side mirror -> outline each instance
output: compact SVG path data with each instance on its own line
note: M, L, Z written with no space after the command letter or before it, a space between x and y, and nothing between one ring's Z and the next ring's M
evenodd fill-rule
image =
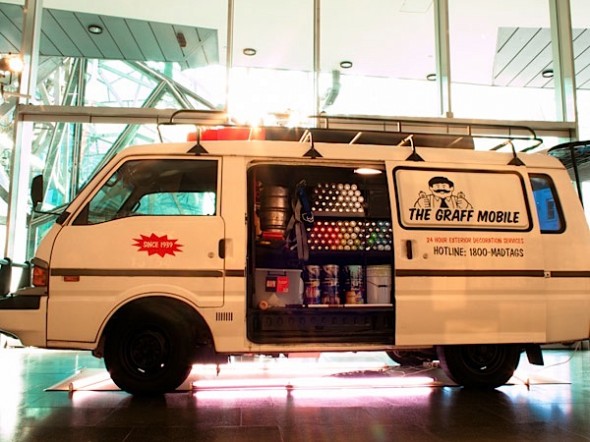
M38 205L42 203L44 195L44 181L42 175L38 175L33 178L31 185L31 197L34 211L36 210Z

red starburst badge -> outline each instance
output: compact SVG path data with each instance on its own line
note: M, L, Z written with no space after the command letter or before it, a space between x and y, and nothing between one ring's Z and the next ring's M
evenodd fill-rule
M138 247L139 252L143 251L147 252L149 256L156 254L163 257L168 254L175 256L175 252L183 252L180 250L181 244L177 244L178 239L169 239L167 235L159 236L153 233L150 236L140 235L142 237L132 239L137 242L132 245Z

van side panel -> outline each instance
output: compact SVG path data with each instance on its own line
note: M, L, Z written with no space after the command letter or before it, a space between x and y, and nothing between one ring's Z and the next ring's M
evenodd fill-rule
M590 334L590 272L588 272L590 235L580 202L567 173L563 170L550 171L549 176L553 181L557 198L556 205L561 209L564 216L565 227L562 233L541 233L541 239L544 251L544 265L546 270L545 289L547 300L547 342L560 342L587 339ZM530 172L547 173L546 170L534 170Z
M118 306L137 296L183 293L195 306L204 307L222 306L223 301L223 262L217 255L218 242L223 236L223 225L220 218L215 217L199 219L199 223L192 223L209 234L198 239L191 236L190 217L169 217L164 224L151 217L135 217L122 219L92 226L64 226L55 243L51 269L48 326L48 341L68 341L95 342L103 320ZM153 234L173 240L183 247L172 255L151 255L138 249L133 239Z
M224 274L224 259L219 252L220 243L225 237L224 221L219 212L219 181L221 160L192 158L181 160L163 157L146 159L139 157L125 162L110 176L97 183L93 193L77 206L77 210L59 232L54 243L51 257L48 306L47 338L50 346L68 346L67 342L94 343L99 339L98 334L106 319L120 306L138 297L162 295L182 298L188 303L201 309L223 306ZM201 205L196 204L203 200L208 201Z
M396 310L397 316L396 345L433 345L484 343L545 342L546 337L545 333L547 309L543 294L542 278L504 277L398 277L396 279Z
M396 327L396 345L431 345L487 343L541 342L546 340L546 302L544 295L543 257L539 231L535 228L534 211L529 202L530 186L522 169L511 167L496 168L464 166L429 163L389 163L391 204L396 209L394 228L396 263L395 277ZM442 197L438 197L437 188L449 191Z

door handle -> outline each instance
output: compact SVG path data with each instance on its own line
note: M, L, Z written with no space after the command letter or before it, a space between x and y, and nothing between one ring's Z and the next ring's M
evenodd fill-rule
M412 260L413 258L413 252L412 241L410 240L406 240L405 244L406 248L406 256L408 260Z
M224 259L225 257L226 252L225 248L225 239L220 239L218 243L218 254L220 258Z

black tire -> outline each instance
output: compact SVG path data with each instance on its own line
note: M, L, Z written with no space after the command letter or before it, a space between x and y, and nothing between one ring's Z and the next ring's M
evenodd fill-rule
M157 311L141 309L121 317L109 331L106 338L104 358L106 367L113 381L120 389L136 395L155 395L173 391L186 380L192 368L191 356L193 352L194 340L190 325L178 315L171 314L164 309Z
M520 347L516 345L504 344L485 344L480 345L468 345L442 346L437 349L439 359L442 367L448 377L456 383L465 387L485 389L492 389L505 384L512 376L518 365L520 358Z
M424 362L430 362L435 359L435 355L430 352L426 351L412 350L393 350L385 352L393 361L397 363L401 366L422 366Z

